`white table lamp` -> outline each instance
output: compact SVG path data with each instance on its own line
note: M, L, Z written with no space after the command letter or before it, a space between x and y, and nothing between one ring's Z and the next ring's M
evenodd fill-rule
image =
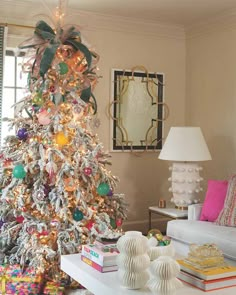
M170 200L179 208L187 207L188 205L199 202L199 197L196 195L202 190L200 183L203 179L198 172L203 169L196 162L210 160L212 159L206 143L202 133L200 127L172 127L169 132L159 156L159 159L165 160L174 161L173 165L169 168L172 172L171 178L168 179L171 181L171 186L170 190L173 194L173 198Z

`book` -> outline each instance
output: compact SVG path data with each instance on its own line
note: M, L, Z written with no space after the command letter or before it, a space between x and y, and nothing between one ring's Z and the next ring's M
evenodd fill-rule
M182 271L180 271L180 272L177 276L180 280L191 285L204 291L210 291L225 288L236 286L236 276L229 277L217 279L209 280L204 280L197 277L186 272Z
M117 244L117 240L119 239L105 239L103 238L99 239L99 238L95 240L94 243L95 245L102 246L111 245L115 245Z
M208 280L223 278L236 276L236 266L225 265L225 266L211 268L205 269L199 269L187 263L183 260L177 260L180 266L180 269L201 279Z
M117 256L119 253L118 249L116 248L116 244L102 245L91 244L87 245L83 245L81 254L89 259L102 266L111 266L116 265L116 260Z
M81 256L81 260L90 266L99 271L103 273L107 272L116 271L118 270L118 266L116 265L106 266L102 266L98 264L86 257L82 255Z

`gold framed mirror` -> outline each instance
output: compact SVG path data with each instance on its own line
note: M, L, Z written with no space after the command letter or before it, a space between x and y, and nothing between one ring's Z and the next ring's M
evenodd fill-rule
M166 120L169 115L169 110L167 106L164 102L164 73L149 73L144 66L137 66L129 70L112 69L112 100L109 109L109 113L111 120L111 149L114 151L130 151L159 150L162 148L163 128L163 121Z

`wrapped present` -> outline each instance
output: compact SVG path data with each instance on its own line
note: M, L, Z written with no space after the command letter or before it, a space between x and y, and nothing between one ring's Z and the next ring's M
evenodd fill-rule
M40 293L42 277L41 275L37 274L33 268L27 268L26 270L22 271L20 265L0 265L0 294L3 295L14 295L29 295L38 294Z
M44 288L43 294L46 295L61 295L65 294L64 291L65 291L64 287L62 287L59 283L51 282L47 282Z

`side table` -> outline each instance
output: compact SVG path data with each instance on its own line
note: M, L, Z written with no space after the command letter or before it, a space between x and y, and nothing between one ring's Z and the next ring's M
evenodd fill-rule
M153 207L149 207L149 231L152 227L152 214L156 214L160 216L165 216L171 219L187 219L188 217L188 210L184 210L173 208L160 208L157 206L151 206Z

